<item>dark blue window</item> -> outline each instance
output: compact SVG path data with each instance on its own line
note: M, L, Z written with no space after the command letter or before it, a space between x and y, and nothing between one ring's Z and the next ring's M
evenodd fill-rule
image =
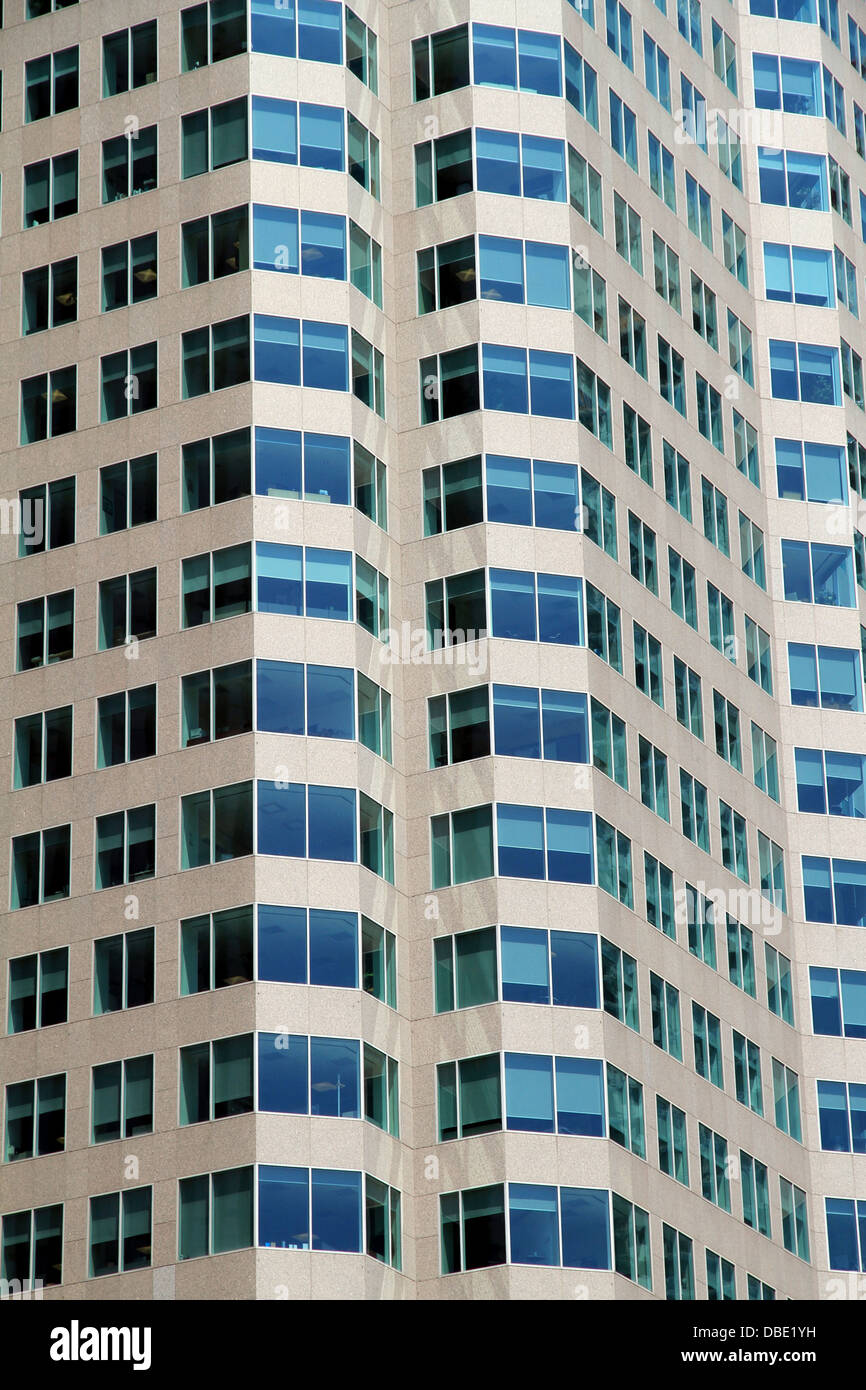
M564 419L574 419L574 360L571 355L530 349L529 354L530 406L531 414Z
M298 58L337 64L342 63L342 17L343 5L336 0L298 0Z
M557 96L562 96L561 73L561 43L559 35L534 31L518 30L519 69L519 84L521 91Z
M517 1264L556 1266L560 1265L558 1202L557 1187L509 1183L509 1221L511 1244L511 1262Z
M355 735L354 669L348 668L307 665L307 735L316 737L354 739Z
M362 1212L361 1174L334 1170L312 1169L312 1215L313 1249L350 1252L360 1252L362 1248L361 1230Z
M308 1040L306 1036L263 1032L258 1034L258 1108L263 1111L297 1114L309 1114L308 1067Z
M539 691L528 687L494 685L493 690L496 751L499 755L536 758L541 757L541 737L539 707Z
M256 380L289 385L301 385L300 339L300 323L298 319L256 314L254 318L254 375Z
M813 1031L817 1034L842 1036L842 1009L840 995L838 971L834 968L810 967L810 984ZM849 972L860 974L864 972Z
M309 975L311 984L348 988L358 988L358 922L356 913L317 909L310 909L309 920Z
M475 133L477 173L477 190L519 197L521 190L520 159L520 140L517 133L478 128Z
M539 574L537 578L538 586L538 636L540 641L574 645L582 644L582 581L577 577L546 574Z
M344 216L308 211L301 211L301 271L305 275L342 280L346 280L346 222Z
M529 410L529 400L526 355L526 349L499 345L483 344L483 363L484 409L526 414Z
M518 525L532 525L531 461L527 458L493 455L488 454L486 458L487 482L487 512L489 521Z
M610 1269L609 1199L607 1191L587 1188L564 1188L560 1188L562 1231L562 1264L566 1267L601 1269Z
M490 569L492 631L494 636L535 642L537 635L536 618L535 577L532 572Z
M588 762L587 704L586 695L577 692L542 690L541 699L543 742L543 755L545 759L574 762Z
M533 485L534 519L536 527L566 530L576 530L579 504L578 471L576 465L533 460Z
M308 979L307 964L307 909L272 905L258 905L258 978L262 980L306 984Z
M257 853L281 856L302 858L306 857L306 788L304 784L296 783L285 785L259 780L257 786L258 839Z
M335 1038L311 1037L310 1042L310 1056L311 1114L355 1118L360 1117L360 1044L354 1040Z
M256 491L258 495L294 498L300 498L302 494L302 432L257 426L255 433Z
M866 1268L866 1202L849 1199L827 1197L826 1202L826 1211L829 1267L836 1270L860 1270Z
M258 542L256 548L257 608L258 612L270 612L297 616L303 614L303 555L301 546L290 546L277 543Z
M291 1249L310 1249L309 1223L310 1219L309 1169L267 1165L258 1165L259 1220L258 1246Z
M348 330L345 325L320 322L303 321L303 386L338 391L349 391L348 365Z
M472 25L473 47L474 81L476 85L489 85L513 90L517 88L517 58L515 29L476 23Z
M259 731L299 735L305 734L304 668L301 663L280 662L260 659L257 663L257 715L256 726Z
M336 551L307 547L305 554L305 582L306 616L348 621L352 616L352 557L349 551Z
M294 0L283 0L279 7L275 6L272 0L251 0L251 45L253 51L287 57L296 57Z
M597 937L591 934L553 930L550 935L550 945L552 965L552 1004L573 1007L599 1008Z
M304 495L307 500L325 500L334 504L348 505L351 500L351 474L350 441L347 436L328 435L306 432L303 438L304 460Z
M347 862L357 862L357 827L356 794L354 789L312 785L308 788L309 796L308 826L309 830L309 858Z

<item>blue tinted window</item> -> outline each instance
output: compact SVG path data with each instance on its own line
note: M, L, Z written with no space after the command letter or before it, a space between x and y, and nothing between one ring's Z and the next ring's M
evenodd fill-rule
M342 280L346 280L346 222L343 216L315 212L301 211L301 268L305 275Z
M582 644L582 581L577 577L545 574L539 574L537 578L538 586L538 607L539 641L578 645Z
M555 1061L556 1079L557 1131L563 1134L603 1137L605 1132L604 1116L603 1066L601 1061L581 1058L557 1057Z
M528 413L529 407L526 354L526 349L499 345L483 344L483 355L484 409L517 413Z
M531 305L567 309L571 308L570 285L571 274L569 248L555 244L527 241L525 245L526 267L526 300ZM481 297L485 297L482 285Z
M562 96L560 37L556 34L547 34L534 31L518 30L519 86L522 91L558 96Z
M550 1000L549 957L548 932L538 929L503 926L500 931L502 970L502 997L504 1001L548 1004Z
M516 35L514 29L482 24L472 24L473 40L474 82L478 85L489 85L512 89L517 87Z
M308 1069L308 1040L306 1036L263 1032L258 1034L258 1108L263 1111L299 1114L309 1114Z
M566 190L565 149L564 141L529 135L522 135L523 197L565 202L567 197Z
M298 319L254 314L254 374L256 380L291 385L300 385L300 324Z
M538 690L525 687L494 685L493 691L496 752L500 755L537 758L541 757L541 746Z
M362 1251L361 1228L362 1214L361 1173L356 1173L313 1168L312 1173L312 1222L314 1250L357 1252Z
M255 435L256 489L257 495L299 498L302 492L302 451L300 431L292 431L266 427L256 426Z
M275 98L253 95L252 100L252 158L297 165L298 159L297 134L297 102Z
M309 736L349 739L355 738L355 717L354 696L355 674L353 669L313 665L307 665L307 732Z
M560 1191L562 1226L562 1262L565 1267L604 1269L610 1269L609 1198L606 1190L562 1187Z
M551 931L550 944L552 963L552 1004L573 1007L599 1008L597 939L595 935L568 931ZM591 842L588 847L591 880Z
M335 504L349 505L351 499L351 474L350 441L347 436L328 435L306 432L304 436L304 495L307 500L326 500Z
M344 391L349 390L348 361L348 330L345 325L308 321L303 322L303 379L305 387L316 387L329 390Z
M282 1249L309 1249L309 1169L282 1166L258 1165L258 1206L259 1214L258 1245L264 1247L276 1247Z
M545 812L548 856L547 875L551 881L575 883L592 883L593 877L592 817L589 813L547 808Z
M543 808L500 804L497 809L497 829L498 873L502 876L535 879L545 879Z
M852 551L847 547L814 542L810 545L815 604L856 607L855 584Z
M509 1183L509 1214L511 1262L517 1264L556 1266L560 1265L558 1202L557 1187Z
M478 128L475 133L477 173L477 187L480 192L485 191L519 197L521 189L519 136L515 133Z
M506 1128L546 1133L554 1133L553 1057L547 1056L505 1052Z
M335 0L298 0L298 58L337 64L342 63L342 4Z
M536 526L564 530L578 530L579 508L579 491L578 470L576 465L533 460L533 485L534 521Z
M309 836L308 858L313 859L334 860L344 862L357 862L356 824L357 820L355 791L351 788L312 786L308 787L309 801L308 814Z
M272 0L251 0L251 44L253 51L273 54L278 56L295 57L295 17L294 0L283 0L279 7L275 6Z
M866 1202L856 1202L850 1199L826 1197L826 1213L829 1268L836 1270L858 1270L866 1266Z
M827 810L823 761L820 749L807 749L797 748L795 752L796 773L798 797L798 811L817 814L825 814Z
M306 616L348 621L352 616L352 553L345 551L334 551L307 547L305 555L305 574Z
M298 234L298 210L254 203L253 208L253 268L274 271L279 271L298 274L300 269Z
M536 641L536 616L535 577L531 572L495 569L490 569L492 631L494 636L521 640Z
M835 968L810 967L810 984L812 1007L812 1024L814 1033L837 1036L842 1036L842 1016L838 974Z
M822 1150L841 1152L851 1152L852 1143L849 1119L847 1086L843 1082L817 1080L817 1092L821 1146Z
M500 522L516 525L532 525L531 464L529 459L495 455L486 455L487 488L487 513L489 522Z
M518 239L479 235L479 246L480 298L513 303L524 303L523 243Z
M256 548L257 599L257 611L292 615L301 615L303 611L302 579L303 560L301 547L274 543L258 542Z
M810 921L833 923L833 899L829 858L802 856L804 907L805 919ZM800 771L798 766L798 793L800 780Z
M567 691L541 690L541 699L543 742L543 755L545 759L573 762L588 762L587 700L585 694Z
M312 1222L314 1250L357 1252L362 1251L361 1228L362 1214L361 1173L356 1173L313 1168L312 1173Z
M300 165L307 167L313 167L340 171L344 171L344 138L345 114L342 108L305 103L301 103L299 110L300 138Z
M529 357L530 401L532 414L565 419L574 419L574 360L571 354L555 353L530 348Z
M307 984L307 909L270 905L258 905L258 980Z
M833 859L834 898L836 924L863 927L866 923L866 861ZM859 803L862 809L863 802L862 783L859 793ZM843 971L843 1001L845 996L844 975Z
M836 502L847 503L848 488L843 447L788 439L776 438L775 447L778 493L781 498L822 502Z
M310 909L309 920L310 984L348 988L358 988L358 922L356 913L316 909Z
M258 854L302 858L306 857L306 787L299 783L285 785L259 780L257 784L257 794Z
M355 1118L360 1118L360 1043L350 1039L311 1037L310 1042L310 1114Z
M808 603L812 602L811 568L810 563L809 546L807 542L783 540L782 551L785 595L786 600Z
M305 734L304 669L302 664L259 659L257 663L257 713L256 726L259 731L299 735Z

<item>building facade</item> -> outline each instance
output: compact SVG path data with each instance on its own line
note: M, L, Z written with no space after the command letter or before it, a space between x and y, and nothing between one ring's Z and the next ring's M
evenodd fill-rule
M866 284L866 9L858 0L361 0L5 1L0 43L2 576L2 1105L1 1289L76 1299L805 1299L861 1296L866 1265L866 838L863 657L866 431L859 308Z

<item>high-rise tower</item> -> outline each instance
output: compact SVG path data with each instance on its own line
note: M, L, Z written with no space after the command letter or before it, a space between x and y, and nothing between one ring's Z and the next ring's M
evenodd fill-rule
M126 0L6 0L0 33L2 605L0 728L2 861L0 1279L60 1298L810 1298L839 1296L866 1266L866 1043L866 771L863 670L866 450L860 309L866 289L866 7L858 0L356 0Z

